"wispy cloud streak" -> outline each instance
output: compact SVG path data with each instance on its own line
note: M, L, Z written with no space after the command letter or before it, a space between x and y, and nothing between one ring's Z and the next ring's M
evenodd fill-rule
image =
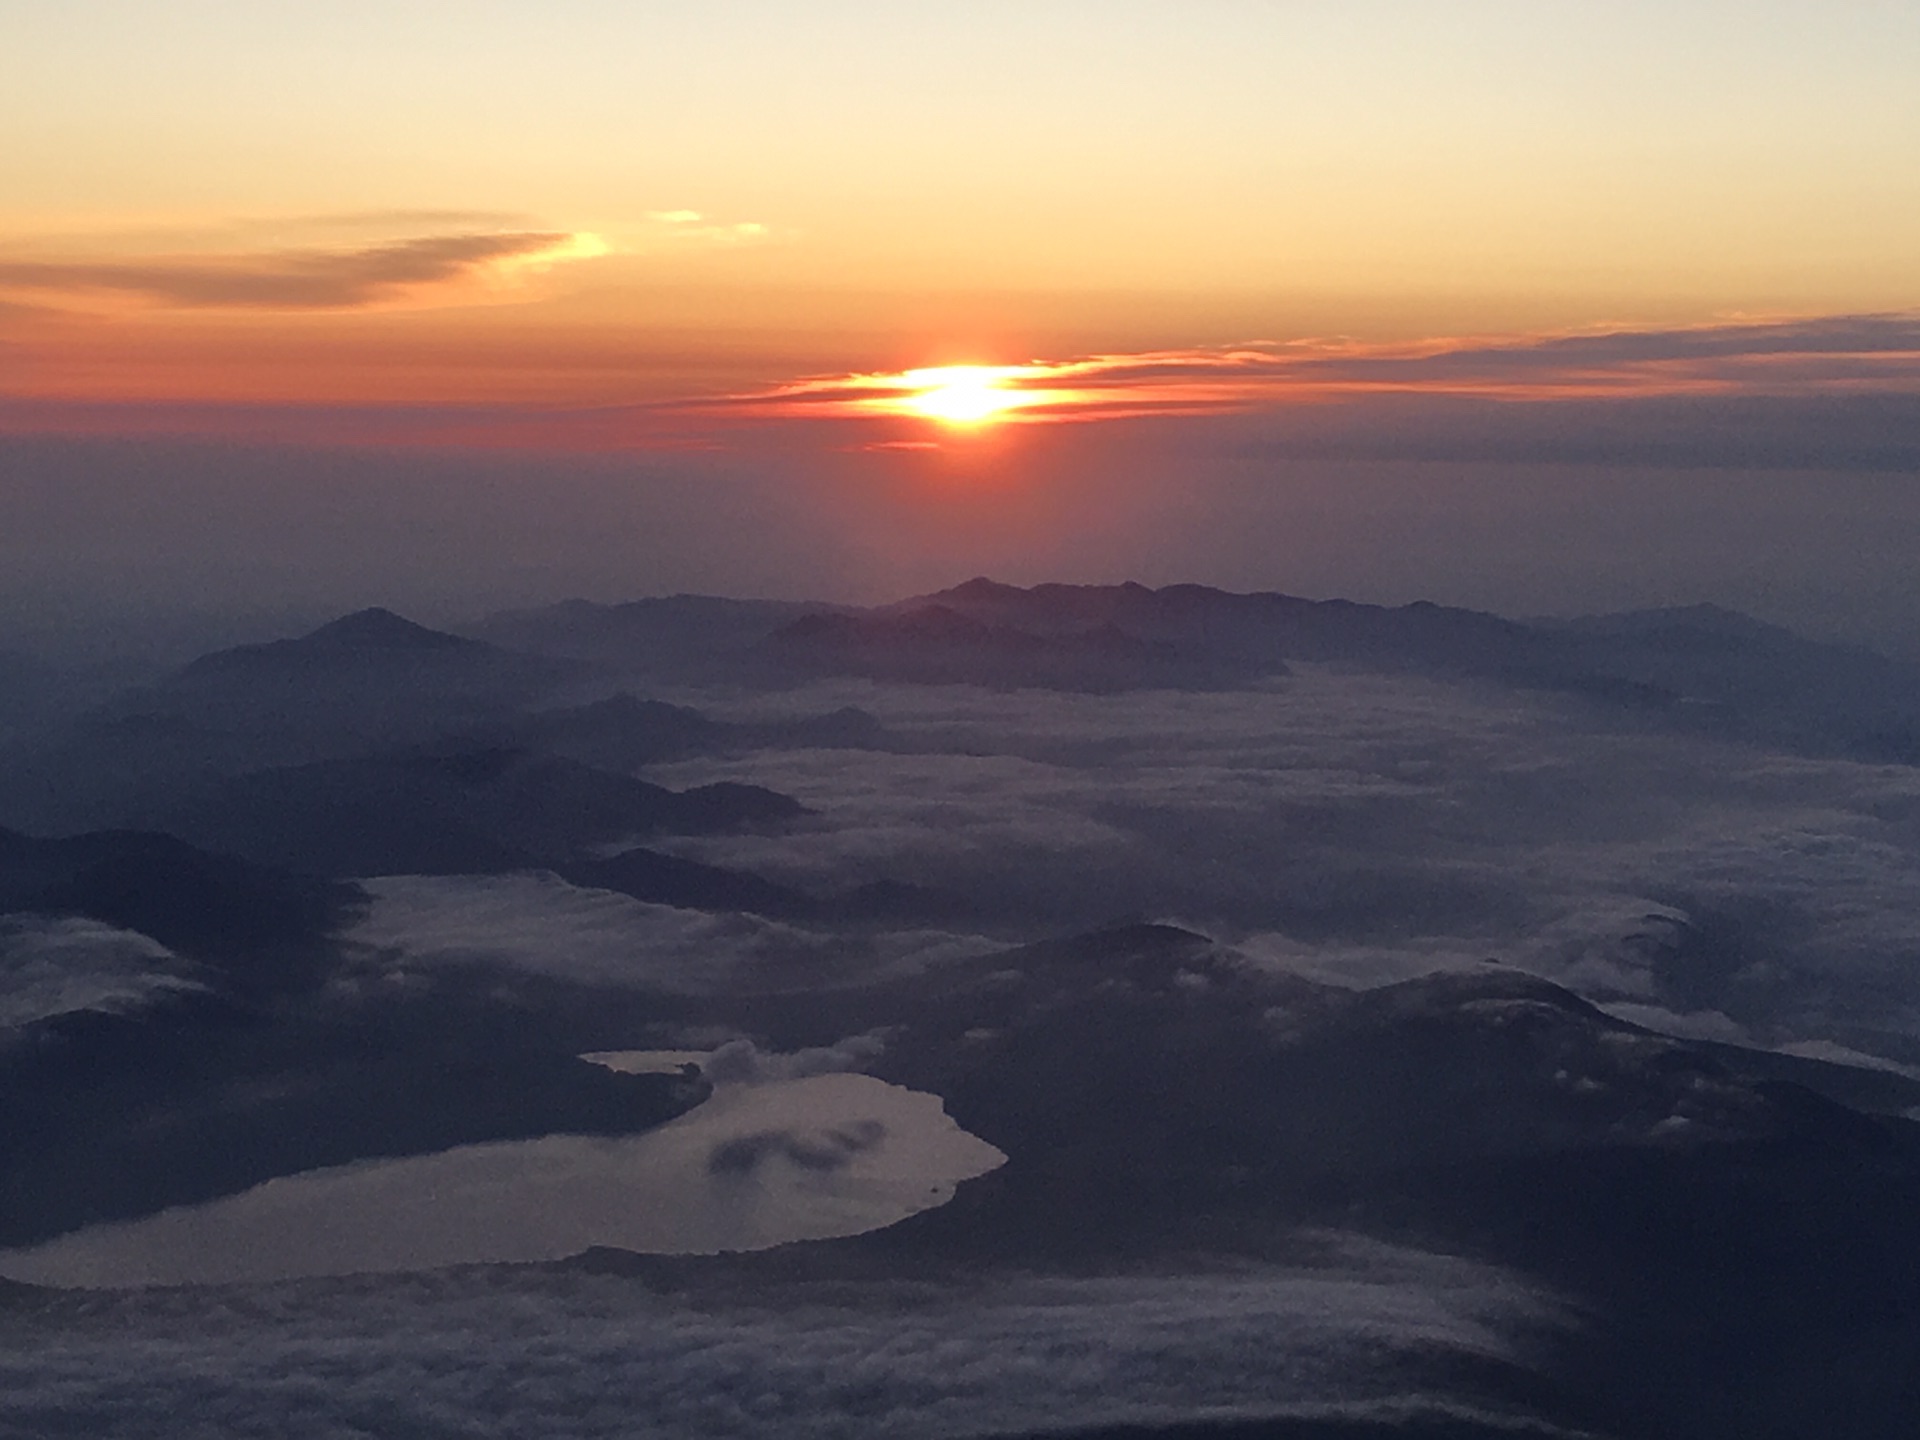
M1154 442L1177 449L1293 458L1611 464L1910 472L1920 465L1920 312L1382 346L1333 339L1091 356L1055 362L812 376L749 391L606 403L468 398L408 402L400 395L334 403L64 397L0 391L0 435L166 435L382 448L813 455L945 450L955 431L1001 428L1037 433L1067 421L1090 442L1104 429L1091 421L1163 419ZM397 254L418 242L353 252L357 264L317 277L261 273L261 292L330 294L341 304L432 303L485 294L489 267L547 263L579 252L550 246L578 238L542 233L524 246ZM0 263L0 312L12 269ZM24 326L48 312L16 307Z
M1742 321L1667 330L1627 330L1502 340L1436 340L1414 345L1382 346L1327 340L1095 356L993 368L994 383L1009 396L1004 418L1011 421L1088 420L1159 414L1214 414L1365 395L1409 394L1519 401L1702 395L1920 392L1920 314L1888 314L1774 321ZM762 392L702 404L761 415L851 417L912 415L933 371L812 377Z
M522 231L426 236L347 250L308 249L232 255L195 255L95 261L0 261L0 293L82 302L104 298L166 308L286 310L362 309L432 290L604 253L606 247L596 236L566 232Z

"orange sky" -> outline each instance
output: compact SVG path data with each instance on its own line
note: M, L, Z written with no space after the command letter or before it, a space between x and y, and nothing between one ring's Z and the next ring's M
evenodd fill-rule
M816 377L964 363L1016 364L1308 340L1447 349L1480 339L1910 310L1920 305L1919 11L1892 5L1571 3L1085 3L919 7L836 0L687 7L564 0L539 12L494 0L245 7L222 0L22 0L0 62L0 382L12 427L92 425L102 404L541 407L555 412L762 392Z

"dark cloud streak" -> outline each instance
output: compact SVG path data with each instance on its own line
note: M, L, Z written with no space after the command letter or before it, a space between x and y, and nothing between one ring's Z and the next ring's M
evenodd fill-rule
M359 308L386 301L408 288L457 281L492 263L538 256L566 245L573 237L563 232L528 231L420 237L348 251L291 251L229 257L187 257L108 262L0 261L0 290L72 296L103 292L135 297L148 303L185 308L302 310Z

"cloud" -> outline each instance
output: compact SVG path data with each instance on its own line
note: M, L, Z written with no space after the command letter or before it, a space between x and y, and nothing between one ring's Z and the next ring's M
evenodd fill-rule
M0 293L58 297L72 303L108 295L159 307L193 309L325 310L362 309L437 290L443 291L606 252L604 242L589 234L542 231L449 234L405 239L349 250L310 249L230 255L164 256L145 259L68 261L0 260Z
M368 231L383 235L425 228L442 229L451 227L484 228L490 231L512 230L527 227L531 222L527 215L513 212L471 209L433 208L389 208L304 215L285 220L259 220L245 223L252 229L294 229Z
M1902 1064L1854 1048L1823 1040L1793 1042L1777 1047L1782 1053L1843 1065L1872 1069L1877 1069L1920 1080L1920 1066Z
M783 1161L799 1170L826 1173L846 1170L858 1155L883 1141L887 1132L883 1122L869 1119L807 1135L790 1129L763 1130L737 1136L715 1145L708 1156L707 1169L711 1176L740 1177L753 1176L770 1162Z
M1167 415L1215 415L1388 396L1534 402L1672 397L1920 394L1920 312L1730 322L1691 327L1484 339L1445 339L1390 345L1341 341L1255 342L1234 346L1094 356L992 368L994 387L1008 393L1012 424ZM711 403L714 409L780 417L895 418L915 414L916 399L939 373L915 371L818 377Z
M164 997L202 988L192 977L192 966L149 937L83 918L0 915L0 1031L79 1011L125 1012L138 1010Z
M1693 1032L1734 1027L1762 1046L1827 1041L1908 1064L1920 1059L1920 1012L1910 980L1920 949L1920 770L1791 756L1651 730L1579 702L1406 675L1352 673L1307 663L1267 690L1205 695L1134 693L1123 698L836 682L779 697L789 707L862 706L915 754L771 752L658 766L649 775L675 787L724 779L764 784L799 797L817 816L787 835L704 837L673 842L683 853L824 890L884 879L933 886L967 897L972 923L1010 938L1063 933L1130 916L1172 919L1240 945L1262 962L1354 986L1500 961Z
M1617 1002L1601 1007L1609 1014L1620 1020L1675 1037L1750 1046L1755 1043L1747 1030L1720 1011L1679 1012L1659 1006L1626 1002ZM1794 1045L1780 1047L1788 1053L1810 1053ZM1874 1060L1870 1063L1876 1068L1890 1068L1890 1062ZM1824 1047L1831 1042L1812 1042ZM1844 1047L1831 1047L1836 1052Z
M699 244L725 247L757 243L771 238L774 232L765 224L749 221L719 221L693 209L669 209L649 212L646 217L652 232L639 238L678 245Z
M49 306L20 303L16 301L0 300L0 336L10 327L39 323L60 315L61 311Z
M748 1039L735 1039L725 1042L702 1062L702 1071L714 1084L764 1084L836 1073L858 1072L867 1068L885 1052L884 1038L876 1033L845 1038L832 1046L812 1047L789 1053L762 1052Z
M614 1275L506 1270L309 1282L237 1291L174 1291L53 1301L21 1316L0 1353L0 1422L20 1433L171 1436L258 1432L299 1440L404 1432L541 1440L606 1440L643 1434L722 1440L776 1433L802 1440L972 1436L1195 1418L1311 1417L1387 1424L1450 1415L1463 1421L1496 1409L1466 1395L1462 1371L1519 1370L1533 1338L1568 1324L1556 1302L1490 1266L1336 1238L1315 1268L1258 1266L1219 1275L983 1280L955 1290L922 1283L763 1284L737 1297L714 1285L681 1298Z
M763 981L795 986L898 965L926 964L991 948L982 938L930 930L902 931L866 940L774 922L745 914L718 915L645 904L611 892L576 888L548 873L479 877L386 877L362 882L374 899L368 914L347 936L377 953L387 972L474 966L525 972L587 985L700 993Z
M1218 484L1226 472L1285 460L1897 472L1920 470L1920 319L1890 315L1391 346L1313 341L1086 357L991 368L1009 403L994 427L1085 432L1076 465L1134 491L1177 469L1184 485ZM761 390L685 398L689 373L677 372L639 402L608 404L603 390L570 402L476 403L458 396L441 403L296 404L91 400L59 395L0 397L0 433L215 435L310 444L619 453L733 452L769 469L845 472L964 457L972 440L927 415L926 381L903 372L820 375ZM0 261L0 296L73 306L147 304L307 310L482 297L527 267L586 257L597 242L588 237L528 232L456 235L373 246L137 261ZM759 225L653 220L620 239L630 253L665 253L678 246L739 244L770 235ZM529 245L530 249L492 258L439 254L434 247ZM1053 424L1127 420L1135 425Z

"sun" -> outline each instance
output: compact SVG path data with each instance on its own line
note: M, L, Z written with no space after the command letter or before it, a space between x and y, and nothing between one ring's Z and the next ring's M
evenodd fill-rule
M952 425L977 426L1005 417L1008 413L1039 402L1041 396L1009 386L1008 382L1025 374L1026 367L998 366L945 366L907 371L900 378L907 393L897 402L901 410Z

